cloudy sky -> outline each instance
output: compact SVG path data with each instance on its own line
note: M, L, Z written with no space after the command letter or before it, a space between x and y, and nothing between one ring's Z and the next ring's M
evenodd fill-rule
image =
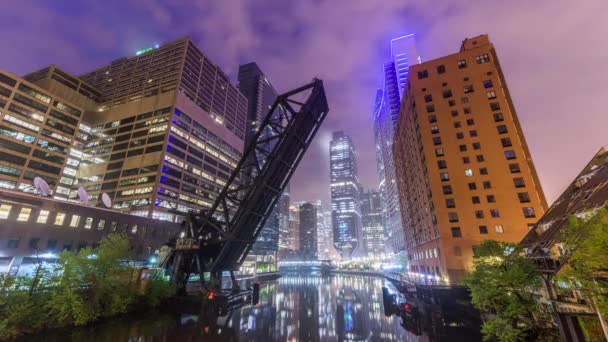
M359 153L360 177L365 187L377 187L370 114L375 90L381 84L381 66L388 56L390 38L415 32L423 61L456 52L464 38L487 33L495 45L547 198L551 203L597 150L608 143L608 112L604 103L608 98L608 0L511 0L507 1L479 0L302 0L298 1L180 0L64 0L60 1L32 0L2 0L0 15L0 31L2 35L0 66L19 75L51 63L77 74L154 44L190 35L204 52L235 80L239 63L256 61L279 91L302 84L318 76L325 81L331 110L324 127L297 172L292 183L292 195L295 200L327 199L329 186L328 145L331 130L343 130L353 137Z

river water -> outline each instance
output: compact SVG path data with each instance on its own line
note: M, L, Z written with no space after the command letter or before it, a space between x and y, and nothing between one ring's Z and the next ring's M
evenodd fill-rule
M403 341L476 341L480 339L478 323L462 321L465 316L458 307L451 306L452 312L445 313L440 310L428 310L420 317L404 319L397 315L386 316L383 303L382 287L388 285L384 279L377 277L338 274L329 276L309 274L287 274L278 279L261 284L259 304L253 306L249 305L236 310L231 315L211 321L196 313L188 313L177 310L162 310L127 317L91 326L47 333L28 337L26 341L90 341L101 342L188 341Z

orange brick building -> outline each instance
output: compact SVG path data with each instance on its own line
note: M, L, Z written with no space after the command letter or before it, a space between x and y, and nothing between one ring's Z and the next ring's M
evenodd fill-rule
M519 242L547 209L547 204L494 48L486 34L463 41L460 52L410 67L408 87L404 95L393 149L410 272L426 278L456 282L471 268L474 248L486 239Z

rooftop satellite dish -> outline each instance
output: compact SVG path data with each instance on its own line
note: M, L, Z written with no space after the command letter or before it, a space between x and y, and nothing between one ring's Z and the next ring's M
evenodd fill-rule
M34 186L36 190L40 195L45 196L49 196L50 192L50 187L47 182L43 179L39 177L35 177L33 181L34 181Z
M78 191L78 196L81 202L85 204L88 204L89 200L89 196L86 190L82 187L79 187L77 193Z
M110 208L112 204L112 202L109 195L107 193L103 193L101 197L101 199L104 205L108 208Z

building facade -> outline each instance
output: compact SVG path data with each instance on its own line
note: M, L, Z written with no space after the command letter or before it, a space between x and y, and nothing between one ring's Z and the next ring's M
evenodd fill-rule
M395 156L397 180L403 219L412 223L404 230L410 273L453 282L459 280L466 270L470 270L475 247L486 239L513 242L518 242L545 212L547 204L494 48L486 34L463 41L460 52L410 67L408 87L403 98L393 150Z
M376 147L377 170L379 177L379 190L381 194L386 232L393 253L403 253L405 249L404 226L408 226L409 222L402 222L401 208L397 189L392 145L394 140L394 134L398 120L401 101L408 78L410 66L421 62L417 51L414 34L399 37L391 40L391 60L383 65L383 87L377 91L373 115L374 123L374 134Z
M300 234L299 238L300 244L299 254L302 260L312 260L317 259L317 210L314 204L307 202L300 205L299 210Z
M361 226L361 216L359 200L359 196L361 188L357 175L357 166L355 148L351 138L342 131L338 131L332 133L332 139L330 143L330 178L332 209L332 225L334 237L333 238L334 246L343 258L347 258L364 253L360 250Z
M360 201L361 207L362 227L363 243L367 257L382 254L387 252L386 247L387 240L385 235L384 224L384 220L381 197L379 192L371 190L366 192L361 193Z
M317 216L317 255L319 260L330 260L330 248L332 244L331 241L332 241L331 226L328 226L328 221L325 216L328 212L324 210L323 205L321 199L313 202L316 210Z

